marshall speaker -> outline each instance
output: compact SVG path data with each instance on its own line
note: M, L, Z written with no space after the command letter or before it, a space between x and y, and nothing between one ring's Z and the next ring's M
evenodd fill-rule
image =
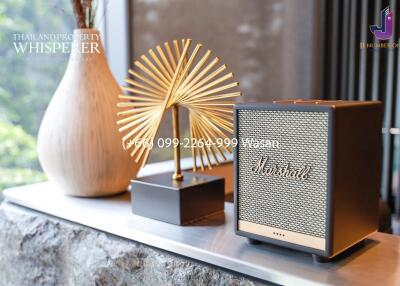
M235 151L235 230L237 234L249 238L250 243L266 242L307 252L313 254L315 259L325 261L355 245L377 229L378 221L378 209L381 167L381 103L374 101L364 102L342 101L306 101L281 101L265 104L240 104L235 106L235 136L238 141Z

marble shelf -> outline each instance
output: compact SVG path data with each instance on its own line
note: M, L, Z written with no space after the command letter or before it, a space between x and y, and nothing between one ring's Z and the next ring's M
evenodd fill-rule
M311 255L283 248L267 245L260 245L254 246L248 245L245 238L235 235L233 229L233 206L230 202L225 204L225 214L216 216L199 222L193 225L181 227L138 216L132 214L130 208L130 194L126 193L112 197L91 199L85 198L76 198L64 196L57 188L49 182L12 188L4 190L5 202L2 207L11 208L14 204L108 233L196 260L213 266L232 271L240 275L253 277L269 282L285 285L400 285L400 237L381 233L376 233L370 236L365 246L350 255L331 263L320 264L313 262Z

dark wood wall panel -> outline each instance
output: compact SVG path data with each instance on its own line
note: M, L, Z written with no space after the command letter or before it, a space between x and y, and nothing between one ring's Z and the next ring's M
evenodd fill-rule
M383 129L383 150L381 198L389 203L396 213L400 214L400 121L400 67L399 48L362 48L360 43L399 43L399 38L400 12L399 5L396 0L375 1L363 0L342 1L336 0L326 0L325 38L323 40L325 44L324 75L322 98L331 99L362 100L381 100L384 106ZM369 30L369 25L380 23L381 19L380 12L388 5L393 12L395 21L393 35L389 41L378 41Z

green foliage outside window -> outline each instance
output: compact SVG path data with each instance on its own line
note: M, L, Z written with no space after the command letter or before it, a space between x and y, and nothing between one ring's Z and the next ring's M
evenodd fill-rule
M0 158L0 189L29 182L35 182L44 180L45 176L39 171L37 156L35 149L36 143L34 137L26 133L21 126L15 126L0 120L0 154L2 155Z
M13 44L15 34L71 33L74 27L72 12L69 0L34 0L30 1L22 0L1 0L0 5L0 190L12 186L45 180L37 159L36 148L36 137L41 120L48 103L63 75L68 59L68 54L17 54Z

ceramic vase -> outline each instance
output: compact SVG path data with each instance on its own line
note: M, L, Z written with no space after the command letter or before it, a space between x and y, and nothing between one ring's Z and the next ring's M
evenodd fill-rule
M90 197L111 195L126 190L131 180L136 174L139 167L124 149L121 142L121 135L118 130L117 121L117 107L118 95L121 91L109 68L101 41L99 31L92 29L76 29L74 33L73 47L66 71L48 107L41 124L38 137L38 153L40 162L49 179L59 186L65 194L76 196Z

